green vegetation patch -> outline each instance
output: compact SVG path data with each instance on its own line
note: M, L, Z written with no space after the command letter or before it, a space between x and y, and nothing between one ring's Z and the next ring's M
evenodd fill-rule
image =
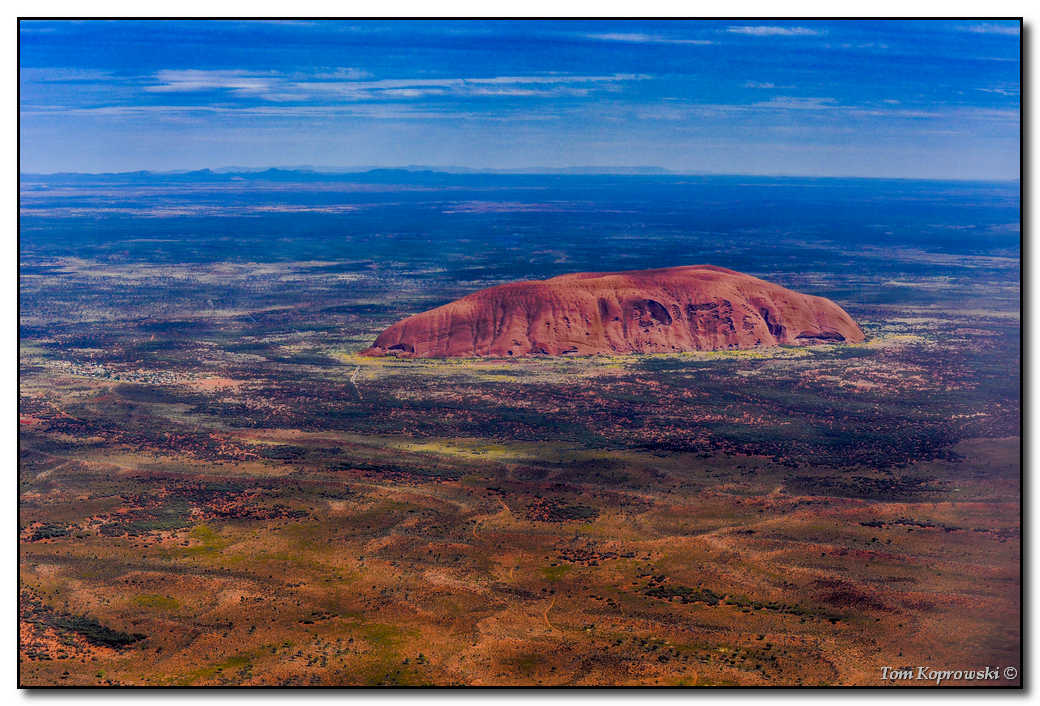
M572 567L568 565L551 565L540 568L540 572L545 579L551 582L556 582L562 579L567 573L571 571Z
M512 668L519 673L528 677L532 675L536 669L546 663L546 659L543 654L533 653L522 653L503 661L503 664Z
M395 626L389 624L375 623L368 623L360 626L361 633L365 640L376 647L389 648L394 647L402 643L405 637L401 629Z
M191 506L184 500L174 499L154 509L143 510L137 511L123 519L103 524L97 529L102 536L114 537L126 535L131 536L137 536L154 532L178 530L191 525Z
M221 675L224 670L239 669L247 669L251 667L254 659L262 653L263 648L237 654L220 662L201 667L175 680L175 684L179 686L189 686L201 681L213 679Z
M180 608L180 602L169 596L164 596L157 594L140 594L134 598L134 602L139 606L169 611L174 611Z

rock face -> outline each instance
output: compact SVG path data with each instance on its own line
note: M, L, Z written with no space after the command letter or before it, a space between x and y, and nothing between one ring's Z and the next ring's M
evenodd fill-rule
M642 271L568 274L542 281L515 282L478 291L451 303L404 319L384 331L364 354L428 357L509 356L620 353L652 353L749 348L785 344L801 345L828 342L861 342L864 337L859 327L841 307L826 298L802 294L738 272L707 264Z

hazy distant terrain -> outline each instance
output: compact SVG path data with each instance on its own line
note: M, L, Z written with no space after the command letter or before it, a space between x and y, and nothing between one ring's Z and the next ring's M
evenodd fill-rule
M357 174L274 171L23 176L21 185L20 302L21 680L29 684L875 684L884 665L1017 665L1020 585L1019 210L1017 183L623 175L451 174L381 170ZM373 359L357 355L390 323L486 286L571 272L640 269L704 263L730 268L838 302L868 335L864 344L641 356L444 360Z

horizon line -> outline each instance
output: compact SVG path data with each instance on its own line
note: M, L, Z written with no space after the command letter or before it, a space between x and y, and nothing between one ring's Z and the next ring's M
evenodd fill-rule
M362 174L381 171L424 172L456 176L477 175L529 176L668 176L741 177L816 179L848 179L912 181L987 182L1021 182L1021 174L1013 177L949 177L840 174L810 174L767 172L737 172L681 171L650 165L583 166L557 167L481 168L460 166L430 165L285 166L281 165L253 167L231 165L227 166L161 170L144 169L113 171L84 171L68 170L44 172L19 171L19 177L74 176L113 176L139 174L162 176L185 175L196 173L207 173L215 175L247 175L275 171L333 175Z

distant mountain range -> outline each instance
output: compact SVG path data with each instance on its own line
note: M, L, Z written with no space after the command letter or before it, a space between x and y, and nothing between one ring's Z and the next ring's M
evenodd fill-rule
M290 175L294 176L379 174L414 174L418 173L467 175L490 174L629 175L674 175L678 173L660 167L646 166L629 166L607 167L582 166L561 168L477 169L467 167L412 165L396 167L374 166L336 167L332 166L296 165L277 167L260 167L226 166L213 169L156 171L142 170L123 172L81 172L23 173L22 177L49 176L111 176L140 177L147 176L170 177L183 176L195 179L204 179L208 177L235 175L280 178Z
M936 181L932 180L885 179L866 177L836 177L678 172L651 166L539 168L484 170L461 167L441 167L414 165L399 167L330 167L304 165L300 166L261 168L233 166L187 171L140 171L96 173L76 172L20 173L22 188L46 188L51 185L100 183L123 184L229 183L252 180L289 183L310 183L347 181L375 184L397 184L401 183L438 185L449 184L476 185L478 179L496 177L504 183L528 184L537 179L540 183L547 178L565 180L576 177L650 179L654 178L708 180L729 179L802 182L875 181Z
M276 167L280 169L304 172L329 173L361 173L375 171L429 172L455 174L675 174L672 170L654 166L585 166L563 167L538 167L507 169L481 169L457 166L410 165L395 167L372 165L349 167L339 167L304 165ZM257 168L229 166L212 170L218 173L234 172L239 173L269 172L269 168Z

